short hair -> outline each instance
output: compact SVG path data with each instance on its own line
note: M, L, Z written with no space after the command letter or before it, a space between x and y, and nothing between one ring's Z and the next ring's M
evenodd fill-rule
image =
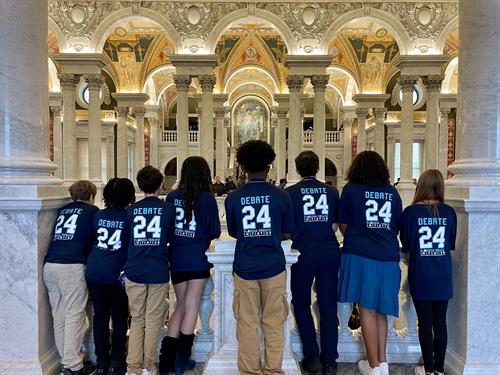
M127 178L111 178L105 186L103 190L103 197L104 203L107 208L121 209L125 209L131 204L135 202L135 189L133 183Z
M301 177L314 176L316 175L319 169L319 158L317 154L312 151L302 151L295 159L295 165L298 172Z
M271 145L264 141L260 140L250 140L242 144L238 149L236 157L238 162L247 172L256 173L265 171L272 163L275 159L276 155Z
M149 165L142 168L137 174L137 182L140 188L144 193L151 194L156 192L160 188L163 181L163 176L160 171L152 166Z
M371 186L381 186L389 184L389 177L390 179L388 168L382 157L376 151L363 151L355 157L348 171L347 180L352 183L361 184Z
M68 189L68 190L73 201L87 201L96 196L97 192L97 189L95 184L87 180L79 180L72 184Z
M444 193L445 187L444 180L443 176L439 170L434 169L430 169L423 172L419 178L418 181L413 201L415 203L427 200L435 200L442 203L444 202Z

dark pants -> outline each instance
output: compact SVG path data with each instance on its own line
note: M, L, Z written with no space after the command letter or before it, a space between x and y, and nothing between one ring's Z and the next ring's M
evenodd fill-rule
M297 263L291 266L291 282L292 302L295 319L301 339L304 358L320 355L320 360L325 364L334 364L338 356L337 347L338 339L337 316L337 288L340 253L336 250L317 249L300 255ZM314 279L320 316L321 355L317 343L316 332L311 311L311 289Z
M96 283L88 281L87 283L89 292L92 300L94 311L93 324L95 347L95 353L97 357L98 363L109 363L110 359L116 362L125 363L126 353L126 346L128 323L128 299L124 288L118 284L106 284ZM110 342L110 319L112 319L113 328L112 335L112 346Z
M424 365L426 372L444 372L444 363L447 344L447 331L446 316L448 304L448 300L430 301L414 300L414 303L418 319L419 333L419 338Z

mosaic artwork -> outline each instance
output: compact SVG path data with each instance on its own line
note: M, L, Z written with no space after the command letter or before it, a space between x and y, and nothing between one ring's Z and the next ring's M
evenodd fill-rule
M235 134L234 135L235 147L251 139L256 139L267 140L268 124L268 112L265 106L261 102L254 99L247 99L240 102L234 110L233 113L233 121Z

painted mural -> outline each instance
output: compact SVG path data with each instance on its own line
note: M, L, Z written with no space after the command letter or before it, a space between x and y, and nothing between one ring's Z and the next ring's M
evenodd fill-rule
M253 99L245 99L238 103L236 107L233 111L234 137L235 147L251 139L256 139L267 140L268 126L268 113L266 108L260 101Z

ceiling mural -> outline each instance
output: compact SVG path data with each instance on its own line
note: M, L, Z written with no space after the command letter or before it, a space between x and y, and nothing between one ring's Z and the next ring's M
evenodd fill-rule
M447 39L444 48L443 54L446 55L453 56L453 57L458 55L459 45L459 32L458 28L455 28L450 34Z
M50 30L48 30L48 52L49 56L50 56L55 53L59 53L60 51L57 39L55 33Z

